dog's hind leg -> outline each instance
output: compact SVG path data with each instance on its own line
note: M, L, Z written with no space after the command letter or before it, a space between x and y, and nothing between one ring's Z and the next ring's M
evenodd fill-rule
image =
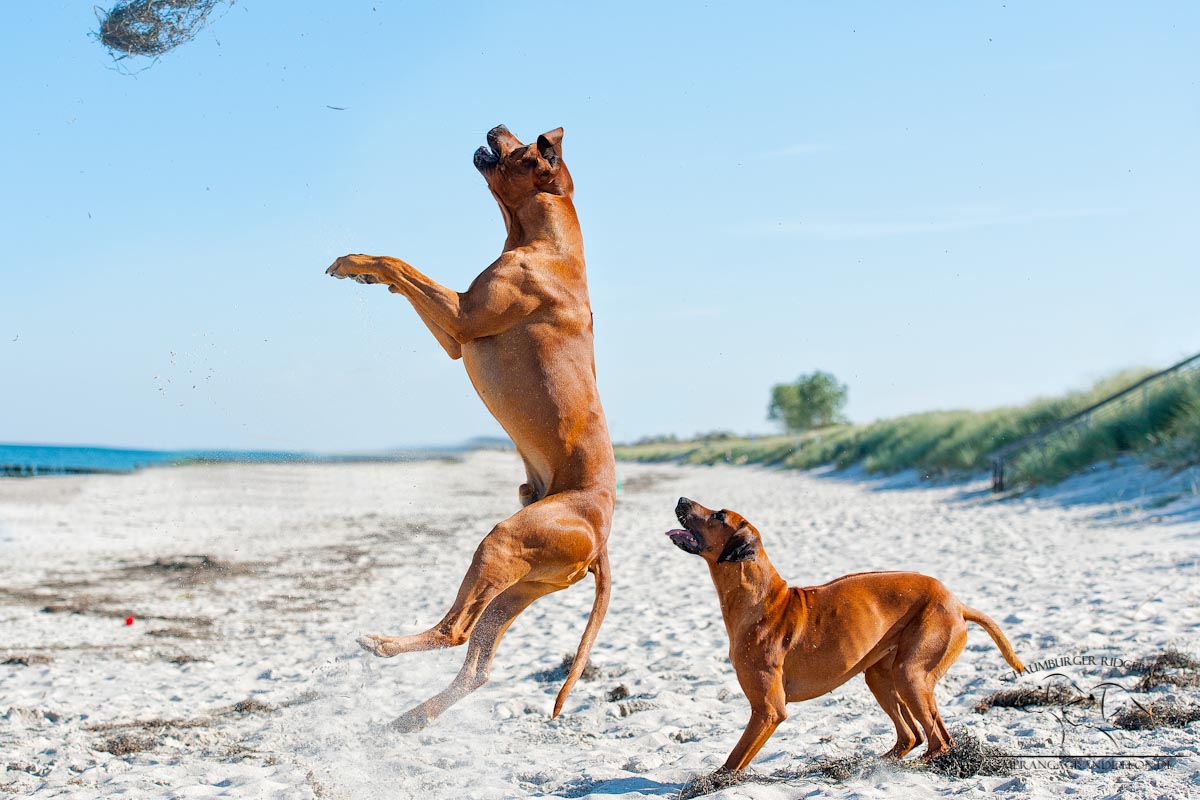
M952 739L937 708L934 690L937 683L963 651L966 641L966 627L959 614L950 614L939 608L927 611L905 631L896 653L893 678L900 699L923 729L928 745L920 760L928 761L945 754L952 744Z
M533 601L559 588L537 583L519 583L505 591L493 601L481 618L470 636L466 658L457 676L446 689L406 712L388 725L393 729L404 732L416 731L427 726L451 706L485 684L489 678L490 668L500 641L511 624Z
M464 643L487 608L505 590L521 581L543 582L564 588L583 577L592 558L595 526L576 509L569 494L552 496L524 508L494 528L479 545L453 605L438 624L423 633L407 636L368 635L357 639L360 646L378 656L391 657L400 653L456 646Z
M897 739L895 746L882 756L886 759L901 759L923 741L916 723L899 698L892 677L893 665L890 658L886 658L866 670L864 675L867 685L895 726Z
M913 732L916 739L916 743L914 747L918 746L924 742L920 726L912 713L899 696L895 689L893 683L893 692L896 699L898 709L908 729Z
M519 557L519 550L515 550L505 533L506 522L497 526L478 546L469 569L461 584L454 604L439 623L425 632L407 636L368 635L358 638L358 645L378 656L390 657L403 653L456 646L465 642L477 622L491 603L504 591L518 582L529 570L529 564Z

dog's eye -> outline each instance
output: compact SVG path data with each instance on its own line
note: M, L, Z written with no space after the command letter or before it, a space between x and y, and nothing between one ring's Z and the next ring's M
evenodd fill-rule
M722 509L721 511L717 511L712 514L712 519L723 523L726 521L726 517L725 513Z

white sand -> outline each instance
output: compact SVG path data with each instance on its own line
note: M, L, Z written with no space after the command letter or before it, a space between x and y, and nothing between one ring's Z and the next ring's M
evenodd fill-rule
M726 658L727 641L704 563L673 548L665 537L678 495L742 511L763 531L768 554L789 582L812 584L861 569L914 569L939 577L962 599L997 618L1027 663L1064 654L1141 658L1173 644L1195 653L1200 645L1200 523L1195 516L1032 498L995 502L980 485L932 488L754 469L619 465L624 482L611 543L615 598L592 658L605 677L578 684L560 720L547 720L559 684L531 678L575 649L592 596L591 580L542 600L516 622L500 649L491 682L418 735L391 734L376 727L447 684L463 657L463 648L380 660L361 653L353 643L359 632L407 633L423 630L445 611L480 537L516 508L521 471L512 454L476 453L464 461L390 465L216 466L150 470L139 474L0 481L0 657L45 656L50 662L0 666L0 793L40 797L498 798L540 796L673 797L686 780L721 764L745 724L748 710ZM1070 789L1078 798L1200 796L1199 724L1106 738L1098 712L1078 711L1065 744L1074 752L1172 753L1171 764L1041 770L1022 765L1012 776L953 778L879 765L850 779L814 778L727 788L710 797L1056 797ZM858 678L828 696L789 707L790 715L753 765L762 776L802 770L819 759L880 753L892 745L891 725ZM1006 666L984 632L973 627L967 650L938 689L946 722L1011 751L1057 754L1063 727L1051 714L1002 709L974 714L974 703L1001 687ZM201 555L237 565L229 574L143 567ZM1120 673L1084 667L1063 669L1086 688ZM96 748L121 734L142 751L116 756ZM1139 701L1168 696L1197 702L1200 691L1167 687ZM275 710L231 710L249 698ZM606 698L619 685L631 695L618 703Z

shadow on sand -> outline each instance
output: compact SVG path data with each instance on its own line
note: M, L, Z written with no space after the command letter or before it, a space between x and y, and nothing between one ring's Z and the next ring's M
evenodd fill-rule
M533 797L546 797L579 798L588 796L603 795L622 796L636 791L644 795L668 797L677 797L682 789L682 784L665 784L642 777L625 777L618 778L591 780L582 780L557 789L551 794L534 794Z

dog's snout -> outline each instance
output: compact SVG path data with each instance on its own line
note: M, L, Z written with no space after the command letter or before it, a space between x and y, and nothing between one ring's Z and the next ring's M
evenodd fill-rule
M502 158L517 148L521 146L521 141L502 124L494 127L487 133L486 138L488 145L496 155Z
M688 515L691 510L692 505L692 501L685 497L680 497L676 506L675 511L677 518L682 522L684 521L684 517Z

